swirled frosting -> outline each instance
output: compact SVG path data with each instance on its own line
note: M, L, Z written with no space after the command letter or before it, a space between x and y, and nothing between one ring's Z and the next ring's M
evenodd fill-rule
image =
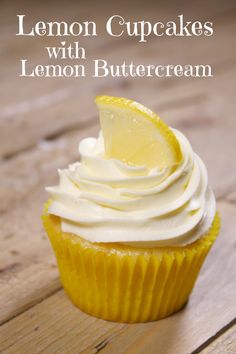
M143 167L130 166L120 161L113 159L105 159L104 154L104 143L102 133L97 138L87 138L81 141L79 149L82 160L71 165L66 169L58 170L60 180L58 186L46 188L52 199L48 212L61 218L61 227L63 232L70 232L92 242L118 242L128 244L135 247L178 246L185 245L198 239L208 230L213 220L216 208L214 195L208 184L208 177L205 165L192 148L185 136L178 131L173 129L174 133L179 141L183 157L182 161L177 167L160 170L156 168L151 170Z

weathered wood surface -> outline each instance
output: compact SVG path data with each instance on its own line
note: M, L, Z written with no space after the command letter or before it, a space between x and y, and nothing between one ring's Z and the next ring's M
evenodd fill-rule
M218 353L231 354L235 354L236 352L236 339L235 341L236 335L236 326L234 325L222 335L211 343L211 344L201 351L201 354L214 354Z
M219 202L219 208L223 222L221 235L216 242L203 268L199 279L188 304L185 309L173 316L161 321L151 323L134 325L116 324L96 319L84 314L73 307L62 291L58 292L5 324L0 331L1 340L0 345L4 353L16 353L17 349L21 353L52 353L53 351L65 353L82 352L94 354L99 347L104 346L102 353L173 353L178 354L191 353L215 336L233 321L236 311L236 305L234 296L236 289L236 283L234 277L236 270L236 263L235 254L231 252L235 245L235 236L236 228L234 222L236 207L223 202Z
M50 248L48 240L43 230L41 222L41 216L43 205L47 198L46 194L43 189L44 184L51 184L56 183L56 169L78 158L77 146L78 138L86 135L82 131L80 133L74 132L62 137L55 143L44 143L43 147L26 152L25 156L20 155L15 158L13 166L7 171L2 190L0 191L2 200L8 201L2 205L3 211L0 244L0 249L4 250L2 257L0 271L0 278L2 293L1 300L0 321L3 321L23 310L59 287L58 276L54 258ZM13 183L16 189L12 191L12 199L9 193L10 187ZM86 129L86 134L90 134L90 129ZM6 167L4 163L0 168ZM95 130L92 127L91 134ZM37 169L38 174L34 174ZM26 213L27 209L31 213Z
M63 20L75 20L77 12L81 19L94 19L101 22L116 11L112 3L102 12L87 2L83 4L83 12L79 11L81 5L64 6L60 2L56 14L52 4L35 4L34 10L28 12L30 1L19 1L10 7L5 4L6 12L0 22L1 59L0 116L0 199L1 224L0 243L0 320L3 324L0 331L0 350L4 353L30 354L35 353L95 353L99 351L106 353L181 353L234 353L236 339L232 324L236 314L235 301L236 288L235 279L235 240L236 180L235 153L236 149L235 90L236 66L236 51L233 45L236 22L235 5L234 1L214 2L214 6L204 4L205 12L196 4L186 4L185 13L190 16L214 19L218 34L209 40L202 39L180 40L172 39L156 41L152 38L142 46L136 41L126 39L114 41L108 36L90 40L83 38L81 44L85 46L91 58L103 57L112 63L134 60L138 62L167 64L171 54L171 63L210 63L214 69L214 79L199 79L106 79L67 80L23 79L17 78L19 67L18 60L25 56L34 64L48 62L41 48L51 43L47 39L30 41L16 38L15 14L20 13L29 13L30 23L45 17L45 10L50 20L58 19L58 13L63 13ZM110 323L85 315L71 305L61 289L54 257L42 227L40 217L43 204L47 197L43 187L57 183L56 169L65 166L78 158L77 147L79 140L88 135L95 135L98 130L97 112L93 101L95 95L102 93L126 96L139 100L160 114L168 123L184 132L207 165L211 183L219 199L219 207L223 221L222 232L207 261L188 305L183 311L167 319L155 323L132 325ZM172 7L160 8L158 18L170 18L180 13L176 5ZM142 11L142 16L149 20L157 18L154 3ZM127 7L124 12L127 18L136 18L134 9Z

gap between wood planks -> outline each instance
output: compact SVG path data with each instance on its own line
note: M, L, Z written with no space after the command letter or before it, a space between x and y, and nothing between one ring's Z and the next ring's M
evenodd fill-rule
M236 318L233 320L214 335L211 337L200 346L189 354L198 354L202 352L205 349L212 343L230 329L236 324ZM124 329L104 339L100 342L94 346L94 349L93 354L95 354L99 352L102 352L105 347L116 337L119 336L119 335L121 331L125 331L125 327ZM89 348L83 350L82 354L86 354Z
M102 352L105 348L113 339L117 337L123 332L126 330L127 324L123 324L123 327L119 330L104 338L99 342L94 345L91 346L91 345L84 349L81 353L86 354L90 354L93 347L94 350L92 352L94 354L99 353L97 352ZM223 327L197 348L189 353L190 354L199 354L205 349L212 343L230 329L236 324L236 319L235 317L232 321ZM61 290L61 286L60 288L54 291L49 295L28 308L17 315L3 322L0 326L0 327L12 320L23 313L29 310L46 299L52 296ZM4 349L9 349L10 347L6 348ZM51 342L50 345L52 344Z
M191 352L191 354L198 354L200 353L212 343L218 338L222 335L228 330L233 327L236 323L236 318L234 318L230 323L225 326L214 335L209 338L208 340L203 343L198 348Z
M225 353L230 354L235 354L236 352L236 325L235 325L231 327L220 336L217 338L199 353L203 354L221 354Z
M20 315L26 312L35 306L41 303L46 299L54 295L58 292L62 290L62 286L61 284L58 288L54 289L50 292L40 299L35 299L35 301L30 305L23 310L10 317L5 320L1 321L0 326L0 328L6 324L7 323L13 320Z
M71 132L74 130L83 130L91 127L96 125L97 121L95 116L93 116L93 117L83 122L79 122L74 124L72 124L64 128L49 134L39 141L36 142L36 143L26 147L25 148L13 153L6 154L2 160L2 164L3 163L9 160L13 159L22 153L30 151L37 146L40 142L41 141L50 142L62 137L66 134Z

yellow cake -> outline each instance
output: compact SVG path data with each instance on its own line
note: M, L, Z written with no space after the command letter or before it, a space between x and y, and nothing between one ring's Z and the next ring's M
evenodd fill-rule
M205 166L198 156L194 154L188 141L181 133L168 127L158 116L140 104L127 99L102 96L95 99L99 108L102 131L98 139L90 138L83 140L80 144L81 161L59 171L60 181L59 186L46 188L52 197L45 206L43 214L43 223L56 256L63 287L74 304L87 313L107 320L123 322L142 322L155 320L168 316L182 308L187 301L205 258L214 242L219 231L219 217L216 211L214 195L209 186Z

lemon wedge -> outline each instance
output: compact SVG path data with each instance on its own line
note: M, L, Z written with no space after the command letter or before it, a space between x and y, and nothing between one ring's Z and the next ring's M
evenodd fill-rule
M103 133L106 158L115 158L133 166L144 166L151 169L156 167L160 169L175 166L180 163L182 156L179 143L172 130L154 113L149 109L135 101L124 98L107 96L97 96L95 101L99 109L100 122Z

